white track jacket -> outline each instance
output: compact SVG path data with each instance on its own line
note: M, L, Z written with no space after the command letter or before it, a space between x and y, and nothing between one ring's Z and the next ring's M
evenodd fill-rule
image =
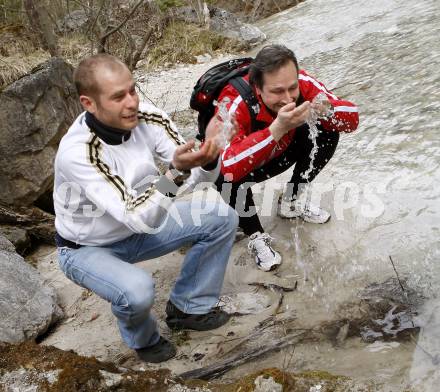
M162 194L156 187L159 173L154 160L154 156L166 164L171 162L176 146L185 143L174 124L164 112L150 104L141 103L139 110L139 125L132 130L129 138L118 145L107 144L91 131L85 121L85 112L80 114L61 141L55 160L54 201L56 217L55 222L56 230L63 238L81 245L105 245L121 240L135 233L149 232L160 227L167 215L172 212L173 198ZM219 173L220 163L213 171L206 171L201 168L192 169L191 175L180 189L179 193L192 191L197 184L215 181Z

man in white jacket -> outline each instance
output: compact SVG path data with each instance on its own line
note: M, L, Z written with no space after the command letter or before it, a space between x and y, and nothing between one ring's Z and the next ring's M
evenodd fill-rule
M188 243L192 245L185 258L166 307L167 325L174 329L210 330L225 324L229 318L228 314L215 306L218 300L238 221L235 211L223 203L215 203L204 210L212 212L201 215L192 211L190 201L175 200L175 196L191 191L197 184L216 181L219 171L219 148L216 142L222 124L212 120L204 145L197 151L193 150L194 142L185 142L172 122L164 112L149 104L139 102L131 72L120 60L109 55L99 54L83 60L75 71L74 78L84 112L77 118L61 141L55 162L54 200L56 216L57 241L60 267L69 279L110 302L113 313L117 319L122 338L145 362L162 362L174 356L176 351L173 345L159 334L155 320L150 311L154 300L154 283L151 275L132 264L169 253ZM155 156L170 167L161 177L154 161Z

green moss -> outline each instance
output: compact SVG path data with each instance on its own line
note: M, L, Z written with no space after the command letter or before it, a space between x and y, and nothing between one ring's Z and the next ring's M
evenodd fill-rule
M283 390L288 391L296 391L295 386L295 381L293 375L276 368L268 368L260 371L246 376L239 380L231 384L220 384L216 383L206 385L213 391L218 392L253 392L255 389L255 379L260 376L263 376L265 378L273 378L275 382L283 386Z
M28 342L15 345L0 344L0 374L21 368L40 373L52 370L60 370L58 380L50 386L47 381L35 380L35 384L43 391L52 392L102 392L112 391L143 392L147 391L164 392L168 390L170 385L170 380L192 388L197 387L201 388L205 387L214 392L251 392L255 390L255 379L260 376L271 378L277 383L283 386L283 391L309 392L311 387L319 383L323 385L323 390L335 392L348 391L352 381L346 377L333 375L325 371L311 371L295 374L275 368L266 369L247 375L233 382L225 383L217 381L208 382L200 380L182 380L173 378L169 370L165 369L148 369L148 363L144 365L147 369L143 371L128 370L124 372L111 363L100 362L96 358L79 356L73 352L63 351L54 347L38 345L32 342ZM100 370L121 375L121 380L119 384L112 387L106 387ZM363 390L372 392L379 390L374 386L367 385Z
M317 379L325 381L348 380L348 378L344 376L334 375L329 373L325 371L309 371L305 372L302 372L296 375L300 377L307 379Z
M179 7L184 5L184 2L180 0L155 0L156 3L162 11L164 11L172 7Z
M272 378L277 383L282 385L284 390L291 390L295 384L294 379L291 374L285 372L279 369L275 368L269 368L256 373L246 377L238 384L241 386L243 391L249 392L254 391L255 387L255 379L260 376L262 376L265 378Z
M255 390L255 379L262 375L265 378L272 378L277 383L283 386L283 391L309 392L311 387L319 383L325 385L327 391L339 391L346 390L346 382L351 381L348 377L333 375L325 371L312 371L295 374L275 368L269 368L246 376L231 384L210 383L207 385L212 391L219 392L251 392ZM187 385L198 386L193 382L188 382Z

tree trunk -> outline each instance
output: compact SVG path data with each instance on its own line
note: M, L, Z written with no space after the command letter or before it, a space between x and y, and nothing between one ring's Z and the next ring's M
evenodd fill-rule
M39 36L41 44L44 50L48 50L51 56L55 57L59 56L59 50L57 42L57 38L54 32L53 28L53 24L47 11L45 5L43 1L23 0L23 4L27 14L30 23L36 30Z

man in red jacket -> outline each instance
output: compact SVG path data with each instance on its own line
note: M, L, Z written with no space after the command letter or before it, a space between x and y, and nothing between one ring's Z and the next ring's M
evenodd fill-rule
M286 185L284 195L279 202L277 214L284 218L301 218L310 223L326 223L330 218L330 214L317 206L298 202L302 184L311 182L327 163L333 155L339 140L339 132L351 132L357 128L359 120L357 107L351 102L340 99L331 92L320 82L299 68L297 60L293 52L283 45L269 45L260 50L250 67L249 74L243 77L244 81L250 84L258 100L256 120L257 129L252 129L252 120L248 105L230 83L223 89L217 101L226 103L229 114L235 116L239 131L223 151L221 176L217 182L218 190L229 197L228 203L237 210L240 216L239 225L250 238L249 247L254 253L256 262L259 268L266 271L276 268L281 262L281 255L271 247L272 238L264 230L254 209L254 202L250 184L267 180L285 171L294 165L292 177ZM313 147L309 127L306 122L312 116L319 117L317 127L319 131L316 141L317 149L313 161L310 156ZM319 94L324 97L325 101L315 102L314 98ZM229 182L230 191L224 187Z

